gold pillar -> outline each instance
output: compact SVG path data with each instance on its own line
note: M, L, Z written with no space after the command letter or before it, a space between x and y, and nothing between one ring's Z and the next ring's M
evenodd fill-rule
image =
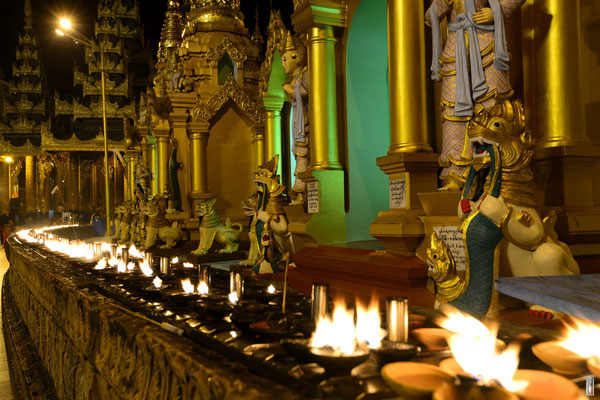
M340 163L337 103L338 93L336 85L337 78L336 67L342 60L341 54L336 54L336 33L338 37L346 27L347 5L343 1L320 0L311 0L296 5L292 20L297 36L308 37L309 104L310 138L310 168L299 177L318 192L318 196L313 196L308 202L308 209L314 210L312 214L307 215L303 205L293 205L286 208L286 213L290 221L289 228L298 244L296 250L305 245L336 243L346 241L345 187L344 172Z
M79 158L77 153L72 152L69 154L68 163L67 190L67 196L66 200L68 204L67 205L69 211L74 211L79 210L79 198L78 175L78 158Z
M425 229L419 217L424 213L418 194L424 192L435 192L437 188L437 155L432 153L432 147L428 141L429 131L427 116L427 102L425 52L424 25L423 21L424 9L422 1L411 2L411 7L401 0L388 0L387 9L388 37L388 54L390 117L390 145L387 156L377 158L377 164L389 179L390 202L389 209L381 211L370 226L370 234L378 239L388 252L405 255L414 255L417 247L425 235Z
M168 169L169 147L169 130L165 129L155 129L152 134L156 137L157 161L157 171L156 176L158 193L162 193L168 189Z
M584 107L581 99L580 54L581 41L580 34L580 0L528 0L523 9L522 15L525 32L523 40L524 60L525 107L529 128L533 133L536 147L546 147L579 145L588 146L592 144L586 136Z
M25 192L25 197L26 213L36 213L36 184L35 165L35 161L34 156L25 156L25 181L26 185Z
M387 10L388 26L388 53L391 143L388 154L403 152L432 152L432 148L428 141L426 75L428 70L425 63L425 46L423 17L424 13L423 1L414 1L409 7L404 0L388 0Z
M208 168L207 147L209 135L209 130L210 124L207 122L189 122L190 132L190 139L191 159L193 164L191 170L191 194L203 194L208 193Z
M533 163L536 188L544 193L544 206L557 212L556 230L561 240L569 245L574 255L589 255L600 254L600 196L597 183L600 175L600 148L593 146L586 134L585 113L581 95L580 54L581 47L580 0L565 1L557 0L528 0L522 11L524 68L525 106L528 127L534 135L535 154Z
M335 67L336 63L335 50L336 40L333 26L319 25L311 28L308 33L309 85L309 99L311 139L310 144L311 170L341 169L339 158L338 143L336 77Z
M264 138L264 160L271 160L276 154L280 155L278 169L283 176L282 161L283 157L282 142L281 119L281 111L284 102L281 98L266 96L262 99L263 104L263 108L265 115Z
M10 205L9 170L9 164L4 162L0 162L0 215L5 215L10 213Z
M95 161L92 167L91 182L91 201L92 211L95 212L98 206L98 186L99 182L98 171L98 163L96 162Z
M148 152L150 168L152 175L152 179L149 183L151 188L151 195L154 196L159 192L157 182L158 169L157 154L157 141L155 137L149 137L148 140L149 143L148 146L149 151Z
M254 150L254 154L255 166L257 167L264 164L265 160L265 148L264 133L265 127L261 125L257 125L252 128L252 139Z
M137 168L138 158L138 150L126 150L126 156L125 160L127 164L127 186L126 195L127 199L135 200L134 189L135 191L135 172Z

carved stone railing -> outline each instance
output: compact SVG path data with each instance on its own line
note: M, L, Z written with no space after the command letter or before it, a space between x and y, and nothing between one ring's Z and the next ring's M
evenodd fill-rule
M7 301L2 302L4 315L7 304L12 304L18 311L37 355L32 354L31 360L37 360L50 377L54 385L55 396L61 399L213 399L273 399L282 400L304 398L289 388L256 375L240 364L229 360L222 355L163 329L155 322L96 292L94 282L77 276L76 266L40 249L21 243L13 237L9 241L7 254L10 264L5 284ZM24 373L14 361L10 363L12 378ZM3 318L5 335L14 331L9 318ZM18 341L6 339L7 346L20 346ZM30 399L28 393L17 393L15 398ZM51 392L44 399L55 398ZM8 348L9 355L16 349Z

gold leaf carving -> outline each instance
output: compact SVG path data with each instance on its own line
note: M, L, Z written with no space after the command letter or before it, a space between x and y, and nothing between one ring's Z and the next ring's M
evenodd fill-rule
M240 49L233 44L230 39L226 34L220 43L217 47L210 50L207 55L207 59L212 67L217 67L220 60L226 52L231 56L231 57L236 63L238 67L244 66L242 65L247 59L247 55Z
M265 119L264 114L258 111L256 105L244 90L240 88L237 82L231 74L224 85L206 102L199 102L193 110L192 115L196 121L206 122L210 121L221 108L230 100L234 102L246 115L252 121L257 124L264 124Z
M265 59L261 65L259 83L259 93L263 96L267 92L271 69L272 69L273 62L280 62L280 60L273 60L275 51L277 49L282 56L286 41L287 30L283 22L279 11L273 11L271 14L270 21L267 30L267 43Z

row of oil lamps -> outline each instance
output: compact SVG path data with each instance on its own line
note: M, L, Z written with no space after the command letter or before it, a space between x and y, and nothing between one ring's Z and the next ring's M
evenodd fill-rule
M408 398L432 398L437 399L462 398L476 387L481 398L544 400L560 400L579 399L580 392L573 382L560 375L538 370L518 370L520 348L514 344L507 346L497 339L497 326L489 326L470 316L451 309L445 310L447 317L437 322L442 328L422 328L412 330L413 336L431 350L435 351L450 348L452 357L441 362L439 366L415 362L386 362L411 359L419 350L416 346L408 344L408 303L406 298L388 298L386 303L387 327L387 340L382 340L386 335L381 325L377 303L371 304L368 309L357 304L356 314L342 303L336 303L332 313L328 311L329 285L325 283L314 283L312 289L312 317L316 323L316 330L308 343L318 362L325 367L333 358L344 362L344 371L365 361L370 351L386 363L381 372L384 379L397 393ZM576 327L571 329L565 340L539 343L532 347L534 354L558 373L569 376L583 373L586 367L600 378L600 326L575 320ZM44 230L38 230L20 236L26 240L45 244L50 250L63 252L72 257L92 259L102 257L95 268L100 269L110 265L123 272L135 268L132 259L137 259L143 273L150 276L155 272L151 270L152 253L140 253L134 246L127 248L114 244L97 242L93 243L56 238ZM230 273L230 302L235 303L243 296L244 278L241 270L233 269ZM207 295L210 287L210 266L198 265L198 293ZM173 264L178 264L178 260L160 256L160 275L169 275ZM195 291L189 280L183 284L186 292ZM156 276L154 284L160 289L161 279ZM474 379L477 384L464 380L465 375ZM183 262L184 269L195 265ZM456 380L457 376L464 377L458 385ZM108 252L111 257L107 260L102 256ZM276 291L271 285L269 291Z

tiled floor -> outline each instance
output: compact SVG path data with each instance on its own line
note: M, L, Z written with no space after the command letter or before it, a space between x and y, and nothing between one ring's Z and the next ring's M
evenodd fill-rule
M0 400L14 400L10 381L5 344L1 324L0 325ZM7 272L9 265L3 248L0 248L0 283L4 275Z

